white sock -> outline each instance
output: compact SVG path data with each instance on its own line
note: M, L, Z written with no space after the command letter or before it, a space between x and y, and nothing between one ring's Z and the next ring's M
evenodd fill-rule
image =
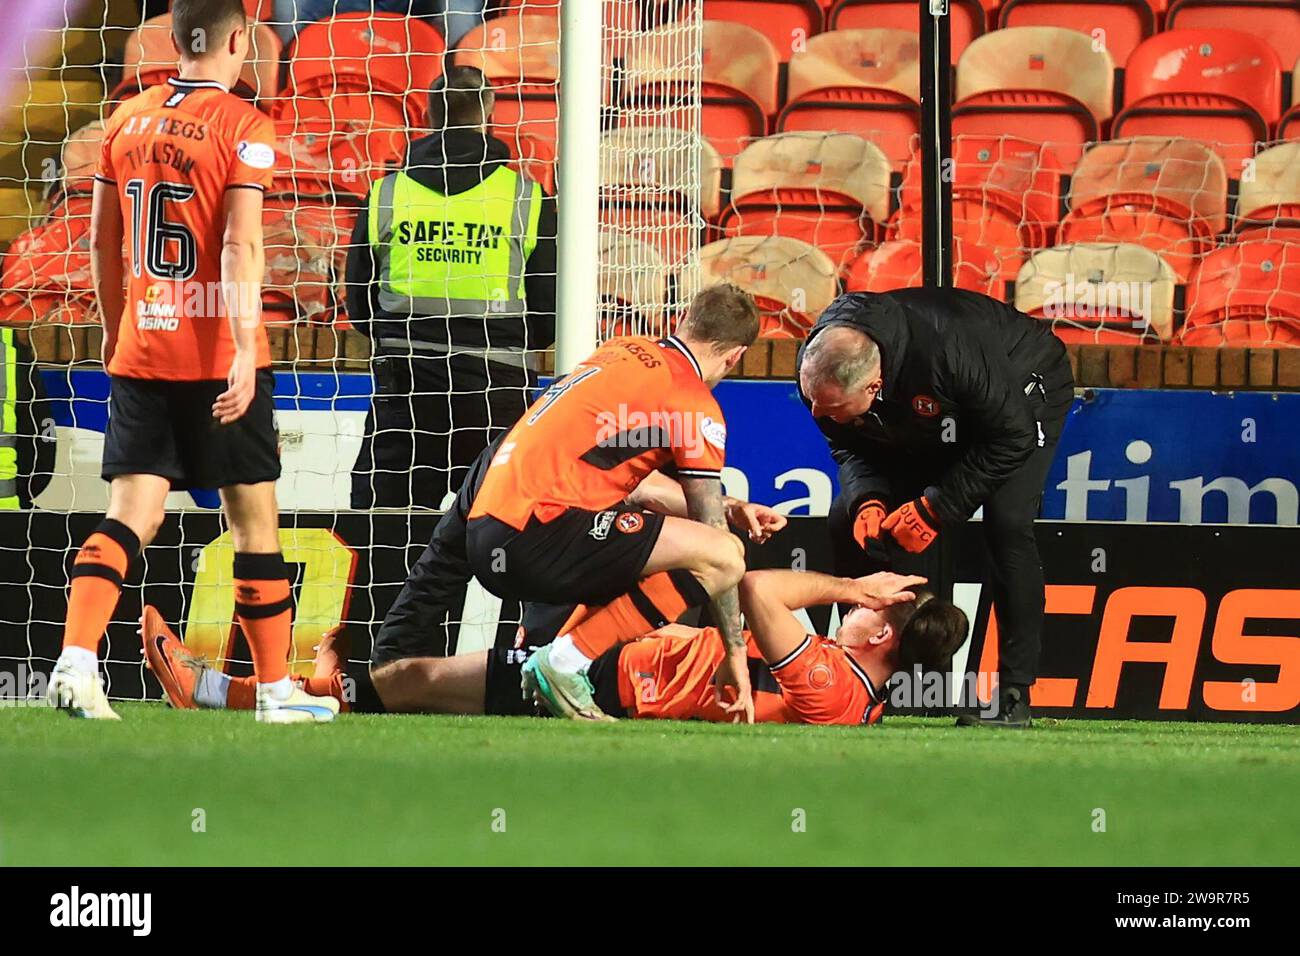
M199 674L194 693L194 701L198 707L208 709L223 709L227 708L228 693L231 681L230 676L212 668L204 668Z
M98 659L95 652L79 646L70 645L62 649L59 659L59 663L65 663L81 673L97 674L98 670Z
M549 662L561 671L572 673L584 673L592 662L576 645L569 634L564 634L551 643L549 654Z
M279 701L286 700L293 692L294 682L287 676L275 682L258 684L258 692Z

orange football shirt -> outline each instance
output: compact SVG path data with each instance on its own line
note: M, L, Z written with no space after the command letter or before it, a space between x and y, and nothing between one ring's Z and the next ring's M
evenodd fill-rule
M572 508L599 511L619 503L653 471L673 466L680 477L720 478L725 459L726 428L722 413L693 356L679 340L627 337L609 340L568 375L549 386L507 435L493 459L471 508L470 519L489 515L521 531L533 517L545 523Z
M270 186L275 167L274 128L271 119L215 82L171 80L127 100L108 118L95 179L115 187L120 200L126 238L128 274L125 308L108 372L123 377L185 381L227 378L235 349L221 291L221 253L225 226L224 201L227 190L241 188L264 190ZM263 328L257 329L257 367L270 366L269 348Z

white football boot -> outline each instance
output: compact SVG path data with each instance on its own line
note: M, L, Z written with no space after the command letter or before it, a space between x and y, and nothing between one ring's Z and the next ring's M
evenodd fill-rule
M304 723L322 723L332 721L339 711L339 702L333 697L317 697L309 694L295 684L291 693L285 699L278 699L266 688L259 686L256 692L256 718L258 722L277 724Z
M52 706L75 718L110 720L121 720L110 705L97 672L85 672L63 661L57 663L51 675L47 696Z

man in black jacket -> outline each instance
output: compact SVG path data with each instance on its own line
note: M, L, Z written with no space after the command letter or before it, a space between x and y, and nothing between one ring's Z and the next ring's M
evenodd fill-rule
M353 230L346 271L348 318L371 342L375 397L353 474L352 507L441 507L445 497L460 486L471 463L492 439L508 430L528 406L539 352L553 343L555 325L556 201L511 167L507 145L489 134L494 94L477 68L452 66L429 96L435 133L411 143L404 169L376 182Z
M919 555L942 533L952 533L983 505L983 530L991 552L991 583L1000 636L999 706L995 716L960 721L992 726L1029 726L1028 689L1037 676L1044 602L1044 580L1033 529L1044 482L1073 397L1073 380L1066 350L1047 325L989 297L963 290L926 288L842 295L825 310L801 349L797 364L801 396L828 440L839 469L840 490L828 516L839 573L857 576L889 562L898 549Z

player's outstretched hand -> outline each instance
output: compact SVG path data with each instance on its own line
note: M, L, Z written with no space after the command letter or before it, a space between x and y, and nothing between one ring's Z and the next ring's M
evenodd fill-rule
M715 700L725 713L732 715L733 723L754 723L754 706L749 677L747 648L741 647L728 649L727 655L715 673L714 690Z
M749 539L757 543L763 543L787 525L788 519L770 507L743 501L734 501L729 503L728 520L731 524L747 532Z
M213 417L223 425L236 421L246 413L253 399L256 387L256 357L254 352L236 352L228 378L228 389L218 396L212 408Z
M890 572L879 572L874 574L854 579L851 586L852 598L856 603L874 610L879 610L892 605L914 600L916 596L911 588L927 582L926 577L915 575L902 575Z

